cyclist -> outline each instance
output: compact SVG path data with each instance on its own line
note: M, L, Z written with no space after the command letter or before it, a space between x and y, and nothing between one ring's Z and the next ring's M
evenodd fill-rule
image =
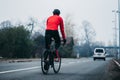
M60 15L60 10L58 9L54 9L53 14L52 16L48 17L46 24L45 38L45 46L48 51L50 48L51 40L52 42L51 38L54 38L55 42L55 47L56 51L55 49L56 54L58 54L58 49L61 43L60 36L58 31L58 27L60 27L60 29L62 36L64 44L66 43L66 38L64 30L64 23L62 17L58 16Z

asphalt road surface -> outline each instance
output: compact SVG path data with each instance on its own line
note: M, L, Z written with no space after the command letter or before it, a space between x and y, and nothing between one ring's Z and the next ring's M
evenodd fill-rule
M58 74L54 74L53 70L51 68L50 70L48 74L49 75L46 75L42 74L40 62L40 60L36 60L31 62L21 62L17 63L19 62L12 63L4 62L0 62L0 80L104 80L106 76L105 77L108 61L109 63L110 58L107 58L106 61L102 60L98 60L94 61L93 60L92 58L83 58L81 59L62 59L62 64L60 72Z

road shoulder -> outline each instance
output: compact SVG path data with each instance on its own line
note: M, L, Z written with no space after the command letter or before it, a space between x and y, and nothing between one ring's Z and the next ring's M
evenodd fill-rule
M120 69L119 68L113 60L110 60L107 66L108 66L106 70L105 77L103 80L120 80Z

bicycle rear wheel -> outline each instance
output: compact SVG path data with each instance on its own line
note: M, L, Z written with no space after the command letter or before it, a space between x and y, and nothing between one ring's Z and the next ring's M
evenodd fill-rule
M43 74L47 74L49 70L49 65L50 67L49 62L49 52L46 50L42 52L44 53L41 54L41 67Z
M59 72L61 65L61 57L58 53L57 56L54 56L53 67L54 72L57 73Z

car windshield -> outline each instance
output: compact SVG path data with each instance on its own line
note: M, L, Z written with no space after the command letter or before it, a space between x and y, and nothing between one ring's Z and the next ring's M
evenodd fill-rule
M99 53L103 53L103 49L96 49L96 52Z

